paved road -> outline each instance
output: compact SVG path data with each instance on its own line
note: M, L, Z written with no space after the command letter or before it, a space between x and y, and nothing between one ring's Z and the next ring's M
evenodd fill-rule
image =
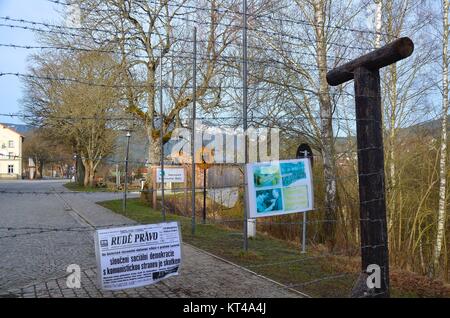
M101 226L132 224L133 221L99 206L94 202L120 198L120 193L72 193L62 186L65 181L0 181L0 270L0 294L21 297L301 297L301 295L283 286L251 273L186 244L183 245L183 263L179 276L169 278L157 284L118 292L106 292L98 289L95 282L95 255L93 241L93 233L88 225ZM65 283L66 267L71 264L79 264L82 269L81 289L68 289ZM67 230L76 227L77 231Z

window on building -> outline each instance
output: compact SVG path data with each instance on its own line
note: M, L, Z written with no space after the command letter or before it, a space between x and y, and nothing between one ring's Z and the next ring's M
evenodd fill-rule
M11 159L16 159L13 157L15 157L13 152L9 152L8 156L10 160Z
M14 165L8 165L8 173L10 174L14 173Z
M9 148L14 148L14 141L13 140L9 140L8 145Z

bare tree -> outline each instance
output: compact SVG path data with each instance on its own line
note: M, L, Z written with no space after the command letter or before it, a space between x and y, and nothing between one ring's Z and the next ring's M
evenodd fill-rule
M449 32L448 14L449 14L449 0L442 0L442 15L443 13L442 26L443 29L442 34L442 113L441 118L442 124L441 129L440 152L439 175L439 201L437 223L436 238L433 255L433 273L438 270L439 266L442 247L445 235L445 227L447 214L446 203L446 180L448 172L447 171L447 134L448 128L449 88L448 70L449 66L448 54Z
M33 65L30 69L32 76L25 79L25 97L23 101L25 113L34 116L30 118L31 124L45 128L47 138L63 142L67 145L71 145L80 157L85 169L84 186L93 185L95 172L102 159L113 151L115 134L108 118L121 109L115 87L117 83L117 63L107 54L92 52L67 55L52 54L41 56L34 56Z
M44 169L47 164L56 165L60 170L60 176L68 172L63 169L69 166L73 161L71 149L66 144L58 142L60 140L53 140L47 136L47 131L40 129L34 129L26 133L23 145L22 160L27 166L29 157L34 160L38 174L37 173L38 178L42 178L44 173Z
M342 57L349 54L348 32L344 32L341 26L351 22L359 9L354 7L352 1L333 2L326 0L314 0L277 3L273 19L254 19L250 21L261 48L259 54L269 60L263 73L250 75L251 78L256 78L278 93L267 94L265 103L273 106L259 107L253 111L295 136L309 142L321 154L324 183L323 217L331 222L323 222L323 232L330 248L334 248L335 234L335 224L332 220L337 219L337 180L335 144L336 122L332 120L336 113L336 107L340 97L339 91L332 92L326 81L327 70L342 61Z
M152 164L157 164L160 160L161 145L160 140L161 131L164 131L163 144L169 140L173 130L180 122L180 117L193 99L191 63L192 55L192 26L198 25L199 43L199 61L197 98L200 102L210 94L214 95L220 85L216 78L221 69L220 59L224 52L234 40L236 25L231 23L235 18L233 14L229 14L229 10L234 8L234 0L191 1L185 0L174 1L112 0L102 1L94 0L77 1L82 13L82 23L85 29L84 33L90 34L94 39L94 46L112 48L118 54L123 75L124 87L123 93L127 103L127 111L141 120L146 130L149 144L148 160ZM160 94L157 94L162 85L163 113L159 111ZM100 25L105 32L91 31ZM66 45L74 45L75 42L69 40Z

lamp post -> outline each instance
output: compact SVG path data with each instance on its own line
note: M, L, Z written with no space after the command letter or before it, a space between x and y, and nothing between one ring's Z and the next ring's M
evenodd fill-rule
M78 167L77 162L78 164L77 155L76 153L73 157L73 158L75 162L74 180L75 183L78 183Z
M127 146L126 150L125 167L125 171L124 190L123 211L125 214L126 210L127 193L128 185L128 168L129 150L129 143L131 135L130 131L127 131L126 138L127 136Z

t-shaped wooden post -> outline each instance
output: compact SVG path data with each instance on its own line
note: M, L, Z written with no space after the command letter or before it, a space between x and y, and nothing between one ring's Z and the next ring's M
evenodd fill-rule
M374 283L370 286L365 286L360 291L372 289L366 296L362 292L357 296L364 297L389 297L389 266L384 177L384 161L380 81L379 69L403 59L411 55L414 49L414 43L407 37L396 40L385 46L349 62L328 72L327 79L329 85L335 86L354 79L355 83L355 93L357 140L358 168L360 207L360 226L362 271L371 277L367 279ZM365 279L362 284L367 284Z

